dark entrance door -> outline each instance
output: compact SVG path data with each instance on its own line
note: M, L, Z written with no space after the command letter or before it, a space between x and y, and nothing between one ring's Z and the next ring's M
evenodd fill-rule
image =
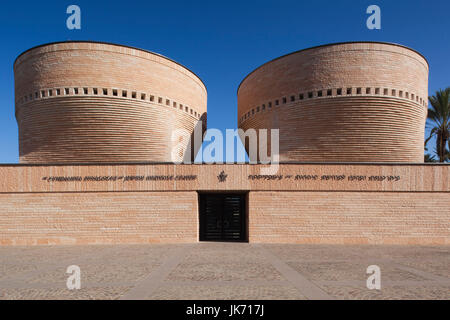
M200 194L200 241L246 241L246 233L245 194Z

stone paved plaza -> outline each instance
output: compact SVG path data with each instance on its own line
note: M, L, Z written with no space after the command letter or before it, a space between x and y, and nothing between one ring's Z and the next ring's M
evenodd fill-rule
M359 246L224 243L197 243L170 245L127 245L0 247L0 299L244 299L450 299L450 246ZM66 270L69 265L78 265L81 270L81 290L68 290L66 286L67 277ZM366 286L368 265L378 265L381 270L381 290L369 290Z

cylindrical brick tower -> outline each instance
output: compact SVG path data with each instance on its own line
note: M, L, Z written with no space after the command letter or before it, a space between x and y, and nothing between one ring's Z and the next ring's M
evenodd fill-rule
M244 130L251 129L279 129L280 141L280 161L317 162L423 162L424 153L423 149L428 90L428 64L425 58L417 52L401 45L373 42L353 42L326 45L307 49L292 53L273 60L261 66L248 75L241 83L238 89L238 126Z
M14 62L16 116L19 132L20 163L150 162L171 162L180 159L181 154L185 152L195 127L203 121L203 130L206 126L207 94L205 85L195 74L183 66L163 56L140 49L119 45L96 42L69 41L38 46L22 53ZM178 129L183 129L185 134L182 138ZM174 158L173 150L177 150Z

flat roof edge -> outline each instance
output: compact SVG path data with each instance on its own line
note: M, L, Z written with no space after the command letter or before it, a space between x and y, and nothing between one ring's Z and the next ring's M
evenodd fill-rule
M255 165L264 166L270 166L267 164L233 163L191 163L191 164L167 162L93 162L91 163L9 163L11 164L4 163L0 164L0 167L19 167L58 166L114 166L137 165L167 165L182 166L197 165L195 166L204 165L212 165L223 166L238 165L257 166ZM450 163L432 163L428 162L420 163L405 163L383 162L281 162L277 165L316 165L320 166L329 165L342 165L373 166L381 166L379 165L388 166L450 166Z

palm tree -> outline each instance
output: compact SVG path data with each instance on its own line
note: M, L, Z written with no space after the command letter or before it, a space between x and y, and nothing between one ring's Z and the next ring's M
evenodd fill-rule
M438 161L435 156L436 153L437 155L436 147L434 150L434 154L430 153L425 153L424 156L424 162L433 163L439 162ZM445 151L444 159L444 163L446 161L450 161L450 152L447 148ZM426 149L425 147L425 151L428 151L427 147ZM450 141L449 142L450 144Z
M424 157L424 162L429 163L434 163L438 161L436 160L434 155L429 154L425 154Z
M434 96L429 97L430 106L428 110L428 114L427 119L432 127L431 130L430 135L425 142L425 146L432 137L436 135L436 151L439 158L439 162L445 162L448 158L447 144L449 140L450 136L450 86L446 89L437 91Z

